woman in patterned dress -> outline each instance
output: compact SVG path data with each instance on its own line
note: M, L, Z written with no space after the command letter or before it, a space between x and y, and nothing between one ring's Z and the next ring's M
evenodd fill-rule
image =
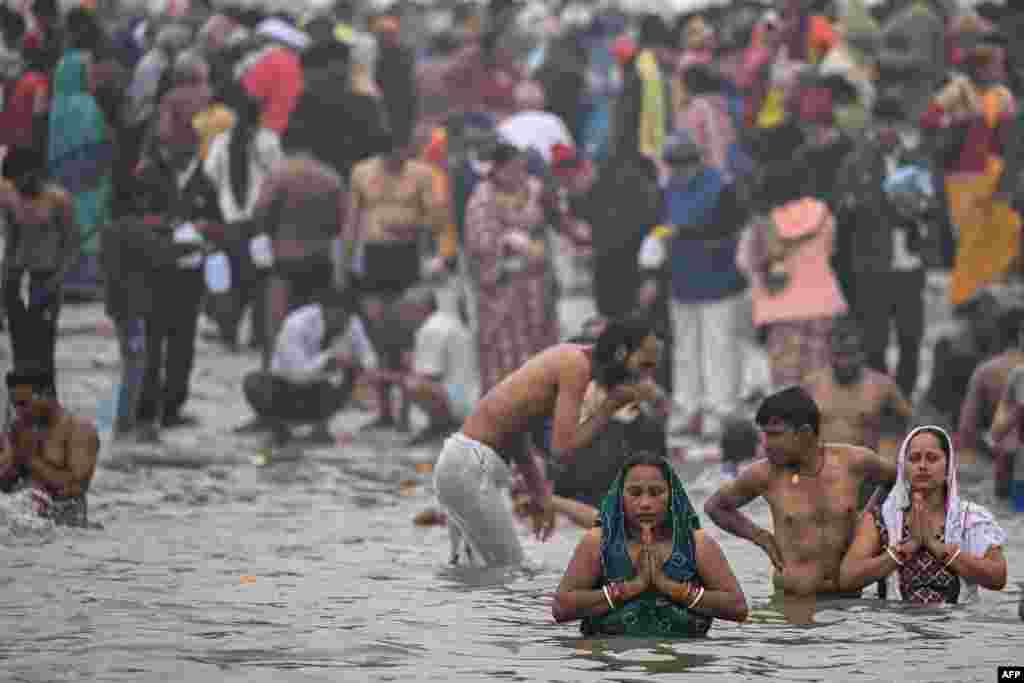
M891 493L881 506L865 512L850 548L840 567L840 590L857 590L880 579L895 577L902 601L921 605L954 604L976 598L979 585L992 590L1003 590L1007 580L1007 564L1002 548L1008 536L985 507L962 499L959 494L956 456L950 436L937 426L922 426L912 431L905 440L899 454L898 479Z
M545 218L541 201L543 189L540 181L527 175L525 156L514 146L500 143L492 155L492 167L486 180L478 186L468 201L465 234L466 250L477 291L479 368L483 395L533 355L556 343L558 338L557 299Z

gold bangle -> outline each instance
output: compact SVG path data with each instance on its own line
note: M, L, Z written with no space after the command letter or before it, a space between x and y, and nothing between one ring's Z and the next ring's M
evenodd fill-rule
M891 545L886 547L886 551L895 562L900 566L904 566L904 562L899 559L899 558L893 549Z
M610 596L609 591L607 583L603 588L602 591L605 597L610 609L614 610L615 606Z
M693 609L700 602L703 597L706 589L702 586L697 590L695 599L688 605L688 609Z
M956 550L947 561L944 565L944 568L948 568L960 555L962 551L962 548L958 546Z

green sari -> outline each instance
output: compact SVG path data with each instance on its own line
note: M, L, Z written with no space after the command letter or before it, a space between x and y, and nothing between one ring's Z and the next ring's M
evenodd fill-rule
M659 638L695 638L707 636L713 620L673 602L665 595L649 590L635 599L614 609L602 616L583 618L581 632L586 636L618 635ZM673 550L663 567L664 574L674 581L700 581L696 568L694 531L700 528L700 521L677 475L667 461L662 461L662 470L670 486L670 518L672 526ZM603 586L611 582L630 579L636 576L629 554L623 507L624 474L620 473L601 503L599 522L602 532L601 552L602 575L598 586Z

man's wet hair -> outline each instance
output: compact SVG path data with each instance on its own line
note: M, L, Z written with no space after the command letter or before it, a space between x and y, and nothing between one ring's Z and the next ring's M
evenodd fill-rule
M810 427L815 435L819 435L821 416L819 408L808 392L800 386L792 386L769 396L763 401L755 417L755 422L759 428L764 428L771 424L780 422L793 430L798 430L806 426Z
M647 337L655 334L654 328L649 320L642 316L630 316L625 318L610 321L603 333L598 337L593 352L593 379L606 388L610 388L622 383L627 377L625 362L628 355L636 351Z

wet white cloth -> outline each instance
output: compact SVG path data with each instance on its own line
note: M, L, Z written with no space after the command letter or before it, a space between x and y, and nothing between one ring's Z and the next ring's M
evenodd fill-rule
M947 470L946 519L944 527L944 543L959 545L965 553L982 557L991 547L1004 546L1009 538L988 509L980 505L963 500L959 495L958 476L958 459L951 439L945 431L935 426L920 426L911 431L904 440L898 455L898 479L882 506L882 517L887 529L891 545L901 542L905 515L911 504L910 486L905 470L906 457L910 442L922 430L932 430L941 434L950 453ZM966 601L976 599L978 592L978 585L961 579L962 594ZM891 595L897 595L896 572L889 576Z
M413 368L415 373L432 377L446 386L449 397L458 397L457 405L450 405L454 418L459 419L467 417L479 394L478 384L476 380L475 363L476 353L471 333L454 314L438 309L418 329L415 336Z
M361 319L357 316L351 316L348 327L345 332L336 339L329 349L325 350L324 342L326 326L321 305L311 304L299 308L287 316L277 337L271 363L271 374L296 384L310 384L325 378L330 359L340 354L347 354L363 368L377 368L378 360Z
M517 531L508 493L511 482L511 470L492 448L458 432L447 439L435 467L434 485L438 500L447 515L451 547L451 563L464 562L492 567L514 565L522 562L524 555Z

